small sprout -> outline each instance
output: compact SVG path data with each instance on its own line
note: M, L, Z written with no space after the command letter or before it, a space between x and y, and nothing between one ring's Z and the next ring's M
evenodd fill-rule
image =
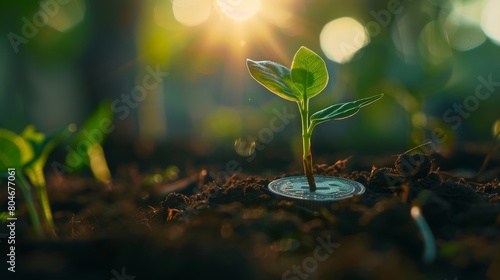
M432 231L429 226L425 219L419 206L414 205L411 209L410 213L412 218L413 218L420 230L422 234L424 242L425 247L424 248L424 252L422 257L423 261L427 264L431 263L435 260L436 256L436 245L434 237ZM424 193L422 196L426 194Z
M108 135L114 128L113 123L113 113L111 103L107 101L102 101L86 120L80 129L76 134L71 141L69 151L66 157L66 161L65 168L61 171L76 172L86 167L89 167L95 178L107 184L111 182L111 175L104 153L102 146ZM77 130L76 126L71 129Z
M24 197L29 214L32 221L34 230L38 236L44 236L48 233L52 236L57 236L47 191L44 170L48 157L55 147L68 138L73 133L77 131L77 126L71 123L68 127L48 135L36 131L33 125L28 126L19 135L11 131L0 128L0 170L11 168L21 171L16 174L16 182ZM108 133L113 130L113 113L109 102L103 102L91 115L86 121L81 130L73 138L72 145L67 158L67 164L61 166L63 171L74 171L88 165L96 178L106 183L111 182L111 175L104 156L104 152L101 145ZM0 173L0 177L9 175ZM79 159L74 162L68 159ZM60 166L53 165L53 169ZM71 166L71 169L66 166Z
M291 69L277 63L269 61L254 61L247 58L247 66L252 77L263 86L275 94L287 100L296 102L301 116L302 126L303 156L303 161L304 171L308 181L310 191L316 191L316 186L313 175L313 168L310 141L314 127L319 124L327 121L344 119L352 116L358 112L360 108L368 105L376 101L381 98L383 94L373 96L346 103L335 104L324 109L309 115L309 100L318 94L326 87L329 78L325 63L323 59L311 50L305 47L301 47L296 53L293 59Z
M49 155L56 146L63 140L69 136L70 131L66 129L61 130L51 135L46 135L42 133L36 132L35 127L30 124L20 135L5 129L0 129L0 168L5 171L8 167L23 171L16 174L17 185L25 198L27 207L36 233L41 237L47 232L54 236L56 235L52 214L46 188L46 183L43 169ZM32 185L36 191L31 189L25 176L27 176ZM41 216L45 224L45 229L40 221L39 216ZM38 202L37 204L34 195L37 195ZM39 203L40 211L36 210Z

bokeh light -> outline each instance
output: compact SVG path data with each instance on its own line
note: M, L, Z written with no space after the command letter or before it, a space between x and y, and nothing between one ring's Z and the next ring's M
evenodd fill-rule
M172 5L173 13L176 20L182 24L186 26L195 26L200 24L204 22L208 19L210 15L212 2L209 0L173 0Z
M54 2L45 1L45 6L41 5L40 7L41 11L47 14L49 18L47 25L51 27L60 32L65 32L71 29L83 21L84 17L85 17L86 7L85 1L81 0L72 0L64 4L60 4L54 1ZM49 5L50 2L54 5ZM45 9L41 7L45 7Z
M419 42L419 47L424 58L426 58L428 62L433 63L440 63L444 60L452 56L452 51L449 44L444 35L441 27L438 21L434 20L426 25L423 29L420 35Z
M444 28L452 48L459 51L467 51L477 47L486 41L486 37L478 23L474 21L461 17L454 13L451 13L446 19L444 23Z
M455 1L451 2L453 6L452 10L452 14L456 17L460 19L461 21L465 21L475 25L479 25L481 18L481 14L484 4L485 0L477 0L473 1Z
M500 45L500 0L476 0L401 2L402 13L392 13L387 3L376 4L367 0L338 3L325 1L320 5L298 0L178 0L126 1L117 5L103 1L68 0L64 1L42 0L25 2L8 1L15 9L2 9L5 33L14 33L28 40L0 46L0 55L5 75L0 78L4 94L0 94L0 108L5 126L20 131L26 123L34 122L43 131L51 131L67 125L68 121L80 124L100 99L122 100L122 94L127 94L149 74L149 67L168 74L154 90L148 92L148 98L132 108L126 120L117 120L116 136L108 141L138 141L143 149L135 148L130 151L143 159L155 156L154 147L163 140L175 142L185 137L182 145L191 149L195 155L208 156L222 146L238 157L247 157L258 154L259 161L272 153L261 153L255 138L262 128L268 127L271 107L281 106L278 99L252 80L245 64L246 59L272 60L288 66L296 49L302 45L315 49L320 44L323 58L336 62L329 66L337 78L328 91L342 94L333 96L327 93L312 104L318 108L328 102L359 98L379 92L387 93L389 97L366 112L368 119L356 118L367 127L358 135L366 135L373 124L386 123L376 131L380 140L395 130L401 131L400 135L384 139L405 149L407 142L425 138L435 119L443 123L443 112L478 86L477 76L495 73ZM275 135L276 154L288 152L301 161L301 137L294 135L300 122L294 121L290 127ZM480 110L464 123L464 129L473 123L475 131L491 136L491 126L497 118L474 123L492 109L492 102L484 102ZM50 16L38 27L37 35L29 39L24 33L24 16L31 22L42 11ZM362 136L355 144L348 136L349 125L336 124L346 133L339 133L335 141L363 146ZM318 129L318 146L330 131ZM60 3L49 13L47 3ZM452 131L458 140L465 139L460 133ZM46 110L55 101L57 110ZM419 129L418 137L412 137L414 128ZM384 114L375 114L382 105ZM7 120L15 115L16 124ZM140 146L134 143L124 143L133 147ZM335 152L336 146L326 152ZM165 174L160 176L165 183Z
M480 26L481 18L481 13L484 6L484 0L478 1L457 1L453 2L453 6L449 15L447 15L444 21L444 30L452 48L459 51L467 51L476 48L485 42L486 36Z
M261 0L217 0L217 4L222 13L228 17L234 20L242 21L250 18L256 15L259 10L261 4Z
M256 145L256 141L251 139L246 140L242 138L237 138L234 143L234 147L237 154L241 155L246 157L252 155L255 151Z
M500 1L496 0L489 0L484 7L481 18L481 26L483 30L490 39L496 44L500 45L500 13L499 15L500 7Z
M342 18L336 19L326 24L323 28L320 34L320 40L321 48L327 57L333 61L340 63L345 63L351 60L358 51L369 43L369 39L367 31L359 22L352 18L348 17L344 17Z

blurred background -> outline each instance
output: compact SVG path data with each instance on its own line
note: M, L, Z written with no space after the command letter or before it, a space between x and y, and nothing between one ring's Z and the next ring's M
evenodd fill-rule
M337 102L345 102L384 92L386 97L361 111L354 118L319 125L313 136L313 152L320 162L334 163L340 156L396 154L428 141L434 142L426 148L451 158L463 152L484 156L494 138L494 127L500 127L500 0L412 0L354 1L326 0L310 1L288 0L114 0L104 1L66 0L26 1L1 1L0 84L0 126L18 133L31 123L40 131L49 133L73 124L80 128L100 104L112 112L113 126L105 132L104 152L113 171L122 162L137 162L146 166L193 166L214 163L224 167L232 159L247 170L269 167L300 170L300 122L296 105L270 93L251 78L246 67L246 58L275 61L289 67L294 54L303 44L325 58L330 75L328 87L311 101L311 110L315 111ZM64 154L64 144L57 152Z

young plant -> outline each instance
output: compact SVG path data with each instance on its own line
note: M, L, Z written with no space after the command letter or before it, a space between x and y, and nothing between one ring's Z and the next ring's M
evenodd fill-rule
M7 173L0 173L0 177L7 177L15 173L16 186L22 193L36 234L41 237L48 235L57 237L56 230L53 220L52 213L46 187L46 180L43 172L49 155L58 144L69 137L71 132L76 132L76 126L72 125L53 134L47 135L36 131L34 126L30 125L19 135L11 131L0 128L0 171L7 170ZM88 118L80 130L73 138L67 158L66 166L53 161L52 168L57 172L74 172L86 166L90 168L96 178L106 183L111 182L111 175L105 159L101 144L112 128L113 113L109 102L102 102L99 106ZM0 222L5 221L10 213L0 213ZM76 164L72 159L77 159Z
M68 136L69 132L66 128L49 136L35 131L34 126L28 126L20 135L5 129L0 129L0 170L9 170L10 172L2 175L6 176L15 174L17 186L19 188L25 199L28 211L35 231L38 236L45 236L47 233L55 237L56 233L49 201L46 188L46 183L43 169L46 163L48 156L58 143ZM34 188L30 188L26 175ZM43 223L39 220L41 215ZM35 197L39 199L37 204ZM38 204L41 209L37 209Z
M313 175L313 167L311 149L311 137L314 127L319 124L327 121L344 119L352 116L358 112L360 108L370 104L381 98L383 94L373 96L346 103L335 104L324 109L309 115L309 100L318 94L326 87L329 78L325 63L321 57L306 47L301 47L296 53L293 59L291 69L277 63L269 61L254 61L247 58L247 66L252 77L258 82L273 93L287 100L296 102L300 113L302 124L303 160L304 172L308 180L310 191L316 191L316 186Z
M66 158L66 164L63 166L53 166L60 174L69 173L74 173L86 167L90 169L95 178L107 184L111 182L111 175L104 153L102 146L108 135L113 128L113 114L111 102L107 101L102 101L86 120L70 142L70 148Z

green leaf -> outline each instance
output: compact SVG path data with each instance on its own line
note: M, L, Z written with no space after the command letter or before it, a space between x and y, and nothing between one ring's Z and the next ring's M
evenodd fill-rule
M51 152L60 142L68 137L70 133L69 129L65 128L51 134L47 135L43 133L37 132L33 125L29 125L21 134L22 138L33 147L34 152L34 156L28 165L30 165L37 161L41 161L45 162L48 156Z
M291 70L291 79L294 85L304 98L311 98L320 93L327 85L329 78L325 63L323 59L311 50L305 47L301 47L297 52L294 57Z
M333 120L338 120L347 118L352 116L358 112L360 108L368 105L378 100L383 97L383 94L379 94L374 96L357 100L352 102L336 104L319 111L311 115L310 119L313 126L326 121Z
M70 132L67 128L58 131L49 135L37 132L34 126L30 125L21 133L21 137L33 147L35 155L30 162L26 164L25 171L33 184L37 186L45 186L45 179L43 173L43 169L49 155L60 142L68 137Z
M284 99L297 102L297 101L301 100L301 96L296 93L291 82L291 78L290 69L284 66L274 62L268 61L254 61L247 58L247 66L250 73L253 78L262 85L270 91Z
M20 136L13 132L5 129L0 129L0 168L4 170L9 167L18 168L22 167L31 160L34 156L33 148Z
M76 136L71 140L70 148L71 148L66 157L66 166L70 166L73 171L79 170L86 166L89 166L90 162L88 152L91 147L95 145L101 145L113 128L112 127L113 113L111 103L107 101L101 103L95 111L90 115L81 128Z
M8 212L1 212L0 215L0 221L1 223L5 223L9 220L6 219L10 218L10 216Z

